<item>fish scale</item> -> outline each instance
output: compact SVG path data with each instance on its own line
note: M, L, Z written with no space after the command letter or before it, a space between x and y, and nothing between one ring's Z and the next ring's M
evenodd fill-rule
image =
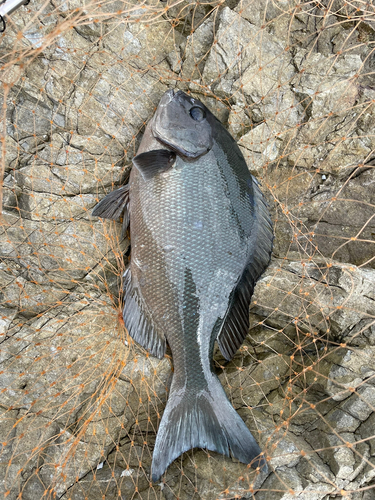
M152 310L157 324L168 339L175 364L175 376L179 378L179 372L184 371L187 376L198 367L189 351L190 344L198 343L197 331L192 331L189 324L182 326L183 307L189 307L184 298L184 269L190 269L202 309L194 312L200 316L203 341L199 363L209 367L210 357L209 346L212 329L218 317L224 317L228 304L228 298L246 262L247 241L241 241L226 199L222 196L224 181L213 151L205 156L205 164L185 163L178 158L176 168L148 182L147 190L143 189L142 177L136 168L131 174L132 196L130 203L131 223L131 242L133 233L137 234L136 242L132 247L132 254L139 265L133 266L131 262L132 276L136 279L143 275L147 284L141 287L143 298ZM164 304L162 311L168 310L169 319L175 314L173 322L163 320L159 305L160 297L168 296L168 302ZM249 232L252 225L250 200L245 198L243 202L244 212L249 218ZM150 259L150 239L153 241L154 256ZM160 268L165 269L165 280L160 279ZM202 228L197 228L193 223L203 221ZM164 252L165 246L171 246L175 250ZM220 212L220 224L217 223L217 216ZM155 298L158 304L153 305Z
M129 267L124 276L124 321L130 335L152 354L161 358L165 352L167 342L171 348L174 370L169 396L158 430L152 461L152 480L157 481L172 461L185 451L195 447L206 448L267 469L266 461L256 441L229 401L213 369L213 348L216 340L226 359L231 359L244 340L249 328L248 310L255 283L268 264L271 255L273 235L269 214L262 194L234 140L220 123L201 102L181 92L168 91L163 96L154 116L147 126L127 185L108 195L95 208L92 214L112 218L123 210L125 225L130 219L131 258Z

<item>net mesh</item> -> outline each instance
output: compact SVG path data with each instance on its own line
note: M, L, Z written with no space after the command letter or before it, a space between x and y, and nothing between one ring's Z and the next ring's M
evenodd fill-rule
M32 2L8 17L6 30L1 36L2 92L1 121L0 320L0 497L25 500L174 499L325 499L341 497L370 500L375 498L375 126L375 9L372 2L335 0L310 1L280 0L173 1L75 0ZM272 262L257 286L250 310L251 328L242 348L228 364L215 348L216 370L230 400L268 456L270 473L265 473L218 454L198 449L188 451L172 464L157 485L150 481L151 458L158 426L167 399L172 370L172 358L155 359L129 338L121 316L122 275L128 260L129 240L121 238L121 224L91 217L92 207L108 193L123 183L147 121L151 118L164 91L179 88L200 99L217 115L238 142L252 173L260 180L274 220L275 242Z

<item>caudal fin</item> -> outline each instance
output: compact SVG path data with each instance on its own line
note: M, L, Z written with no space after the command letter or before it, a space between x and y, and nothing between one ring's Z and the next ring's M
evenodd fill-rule
M196 447L205 448L228 456L232 456L244 463L249 464L253 467L261 467L267 472L267 464L257 443L241 418L230 404L218 379L214 378L208 390L195 391L186 389L173 390L173 385L159 428L153 454L152 467L152 481L157 481L173 461L184 452Z

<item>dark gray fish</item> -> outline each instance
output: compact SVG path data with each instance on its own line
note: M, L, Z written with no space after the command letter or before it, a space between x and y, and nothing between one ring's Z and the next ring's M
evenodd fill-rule
M249 330L249 305L255 284L269 263L272 247L273 235L270 217L262 194L255 179L250 174L244 159L235 141L211 112L199 101L180 91L169 90L164 94L154 115L146 129L127 185L108 195L94 208L93 216L116 218L123 212L126 225L130 219L131 261L125 276L123 317L130 335L153 355L163 358L167 341L172 351L174 371L169 398L158 430L152 462L152 480L157 481L172 461L185 451L197 447L206 448L267 470L266 462L256 441L229 401L213 369L213 347L216 339L224 357L229 361L241 345Z

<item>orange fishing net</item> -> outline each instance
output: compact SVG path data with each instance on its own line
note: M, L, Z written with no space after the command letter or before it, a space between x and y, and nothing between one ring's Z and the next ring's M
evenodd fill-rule
M375 10L372 2L335 0L309 1L284 0L200 1L51 0L22 6L6 20L6 31L0 36L2 97L1 111L0 328L0 497L14 500L181 499L326 499L338 497L372 500L375 496L375 152ZM252 173L260 180L274 220L275 244L271 264L257 285L250 311L251 328L243 346L229 364L215 349L216 370L230 400L268 456L268 475L213 452L197 449L185 453L170 466L158 485L150 481L151 458L157 429L167 399L172 370L170 355L158 361L130 339L122 319L122 275L128 260L129 239L121 239L121 224L92 217L91 210L107 193L122 185L145 128L164 92L170 88L192 93L214 112L237 140Z

